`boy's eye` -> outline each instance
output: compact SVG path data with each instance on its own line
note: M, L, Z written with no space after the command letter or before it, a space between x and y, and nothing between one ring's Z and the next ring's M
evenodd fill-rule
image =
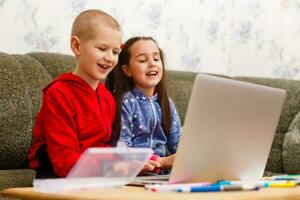
M105 48L101 47L99 47L97 48L101 51L105 51Z
M120 50L116 50L114 51L113 52L114 55L119 55L120 54Z

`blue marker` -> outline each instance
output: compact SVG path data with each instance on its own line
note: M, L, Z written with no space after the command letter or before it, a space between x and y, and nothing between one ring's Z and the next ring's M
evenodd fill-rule
M192 187L185 187L177 190L177 192L212 192L229 191L241 191L258 190L259 188L259 187L255 185L221 185L216 184L208 186Z
M300 179L300 175L296 174L297 175L277 175L269 177L265 177L264 179L269 180L281 180L294 181L292 180L296 181L299 181Z
M295 178L291 177L276 177L272 180L295 180Z

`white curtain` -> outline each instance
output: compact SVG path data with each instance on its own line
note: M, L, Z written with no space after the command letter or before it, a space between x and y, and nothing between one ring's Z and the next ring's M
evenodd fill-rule
M166 54L167 68L179 70L205 72L229 75L255 76L300 79L300 0L171 0L126 0L53 0L49 1L29 0L0 0L0 22L1 26L0 37L0 51L11 53L25 53L33 51L47 51L71 54L69 47L69 38L71 26L75 16L80 12L87 9L102 9L118 19L123 29L124 40L132 36L142 35L154 37Z

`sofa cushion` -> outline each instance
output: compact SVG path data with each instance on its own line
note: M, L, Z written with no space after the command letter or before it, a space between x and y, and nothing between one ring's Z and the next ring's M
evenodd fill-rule
M21 168L25 166L25 162L27 159L27 152L31 142L31 130L32 126L31 117L31 102L27 90L22 70L18 62L11 56L4 53L0 53L0 124L0 169L10 169Z
M31 100L31 106L32 116L31 116L33 123L35 120L35 118L38 111L40 107L42 98L42 90L52 79L48 72L43 66L40 62L31 57L27 55L13 55L14 58L18 61L22 68L28 93Z
M284 173L295 174L300 173L300 112L299 112L291 124L291 125L288 132L287 133L284 138L283 145L283 151L282 155L283 159Z
M76 60L74 56L61 54L55 53L35 52L32 53L26 54L34 58L40 62L49 73L52 78L53 79L57 77L63 73L68 72L72 72L76 65Z
M194 80L197 74L192 72L181 72L179 73L175 71L168 70L166 74L166 76L168 83L168 91L170 95L170 98L173 100L179 115L181 122L182 126L184 123L184 119L186 111L188 106L189 100L193 86Z
M275 133L272 146L269 154L266 166L266 170L271 172L274 173L281 173L283 172L282 155L282 143L284 136L284 134L280 133Z
M36 174L37 173L33 170L29 169L15 169L13 170L0 170L0 191L7 188L16 187L28 187L32 186L34 178L35 178Z

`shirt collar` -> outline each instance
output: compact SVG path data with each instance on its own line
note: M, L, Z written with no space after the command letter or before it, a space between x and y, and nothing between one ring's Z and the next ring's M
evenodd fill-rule
M134 87L132 91L132 92L134 95L136 99L141 100L151 100L155 101L159 98L158 97L157 93L156 93L151 97L146 96L141 90L136 87Z

